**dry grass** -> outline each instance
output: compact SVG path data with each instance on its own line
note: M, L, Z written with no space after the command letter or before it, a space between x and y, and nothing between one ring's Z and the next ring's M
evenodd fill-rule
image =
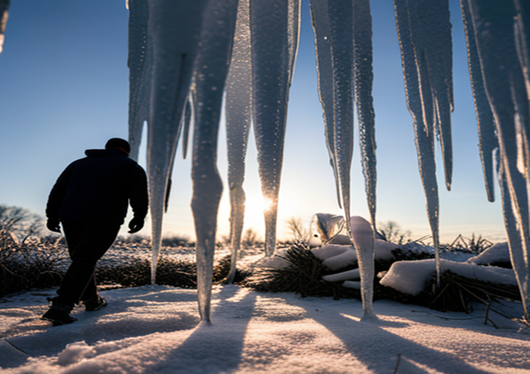
M65 249L58 239L54 241L35 238L27 238L23 243L19 243L11 237L8 233L4 233L0 238L0 297L12 293L28 290L34 288L47 288L59 285L62 278L64 265L67 258Z
M28 238L20 244L11 234L0 232L0 297L12 293L37 288L46 288L57 287L61 281L69 261L64 243L60 241L60 237L48 238ZM516 286L502 285L465 278L446 270L442 276L440 286L434 288L434 279L426 292L418 296L410 296L380 285L379 279L393 262L401 260L416 260L433 257L432 254L408 252L397 249L394 252L395 259L391 261L375 261L374 299L391 299L406 303L412 303L426 306L436 310L449 311L470 312L470 302L482 302L489 306L494 299L520 300L520 293ZM322 261L315 257L304 244L299 243L291 246L283 257L289 264L285 269L263 269L237 273L235 282L262 292L293 292L305 296L341 298L360 298L360 291L342 287L341 282L325 282L321 276L328 274L322 266ZM98 266L96 276L100 285L107 288L144 286L151 284L151 262L144 258L134 258L123 255L123 261ZM196 288L197 282L196 263L191 260L181 260L174 257L162 255L159 260L156 274L157 284L185 288ZM214 264L213 281L218 284L225 279L230 269L230 255L222 258ZM473 239L468 242L467 250L478 251L487 244L483 238ZM355 266L351 266L340 271L349 270Z

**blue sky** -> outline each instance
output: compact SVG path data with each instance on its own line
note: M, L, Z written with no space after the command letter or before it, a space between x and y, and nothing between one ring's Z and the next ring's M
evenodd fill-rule
M48 193L60 172L73 160L83 157L85 149L101 148L109 137L127 137L128 70L127 65L127 13L124 0L94 0L90 1L52 0L45 1L19 0L12 2L3 52L0 56L0 123L2 134L0 138L0 204L22 206L43 215ZM400 55L391 0L372 1L374 60L374 96L378 168L377 199L377 222L396 221L416 238L429 232L423 191L418 172L411 117L406 107ZM335 188L324 139L324 129L317 89L313 34L307 0L303 0L300 48L290 97L281 188L278 231L280 237L289 236L284 222L291 217L300 217L307 225L314 214L320 212L342 214L336 203ZM496 241L504 238L501 204L487 202L478 152L478 136L468 73L465 40L458 1L450 0L453 31L455 110L452 116L454 156L454 172L452 192L445 191L440 154L437 159L440 191L440 225L442 240L450 241L460 233L467 237L474 233ZM169 211L165 218L164 233L194 236L190 207L191 187L189 159L183 160L179 149L173 177L172 197ZM254 143L251 137L247 162L247 176L245 187L248 202L246 226L262 233L264 224L260 208L260 191ZM352 175L352 213L368 218L357 142L356 138ZM225 191L219 215L219 234L228 232L228 200ZM219 139L219 168L222 175L226 175L226 143L223 127ZM139 162L145 165L143 152ZM142 233L150 233L147 227Z

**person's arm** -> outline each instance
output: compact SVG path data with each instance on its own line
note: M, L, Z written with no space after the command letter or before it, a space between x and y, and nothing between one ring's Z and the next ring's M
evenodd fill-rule
M139 231L143 228L144 222L148 209L148 196L147 177L145 171L140 166L136 165L131 178L131 189L130 202L133 212L133 218L129 224L129 233L134 233Z
M46 216L48 219L47 226L51 231L60 232L59 219L59 211L66 192L72 171L72 167L70 166L63 171L57 180L50 193L48 199L46 207Z

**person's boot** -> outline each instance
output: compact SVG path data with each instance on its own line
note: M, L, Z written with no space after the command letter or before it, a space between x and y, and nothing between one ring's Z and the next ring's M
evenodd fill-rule
M70 312L72 311L74 304L67 301L61 300L58 296L52 299L48 298L51 303L50 309L40 318L52 322L53 326L57 326L71 323L77 321L77 319L70 316Z
M107 302L105 298L97 294L96 295L96 296L90 300L84 301L83 302L86 311L95 311L99 310L104 307L107 306Z

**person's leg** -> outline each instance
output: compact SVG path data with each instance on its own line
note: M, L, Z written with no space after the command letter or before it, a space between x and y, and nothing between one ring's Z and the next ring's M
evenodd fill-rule
M80 302L81 295L85 296L87 285L91 283L88 293L92 292L91 297L96 299L95 305L85 304L88 310L96 310L106 305L106 301L98 298L94 275L96 263L111 246L117 235L120 225L78 220L67 220L62 222L67 242L69 252L72 262L63 279L56 298L51 299L52 304L49 310L43 315L42 319L51 321L54 326L71 323L77 320L69 315L75 304Z
M72 237L71 241L73 245L69 245L69 250L72 262L63 279L60 287L57 292L60 298L76 304L81 300L88 300L97 296L97 288L95 282L94 273L97 262L111 246L115 239L119 231L120 225L90 221L69 221L62 222L67 238ZM71 235L66 234L68 231Z

